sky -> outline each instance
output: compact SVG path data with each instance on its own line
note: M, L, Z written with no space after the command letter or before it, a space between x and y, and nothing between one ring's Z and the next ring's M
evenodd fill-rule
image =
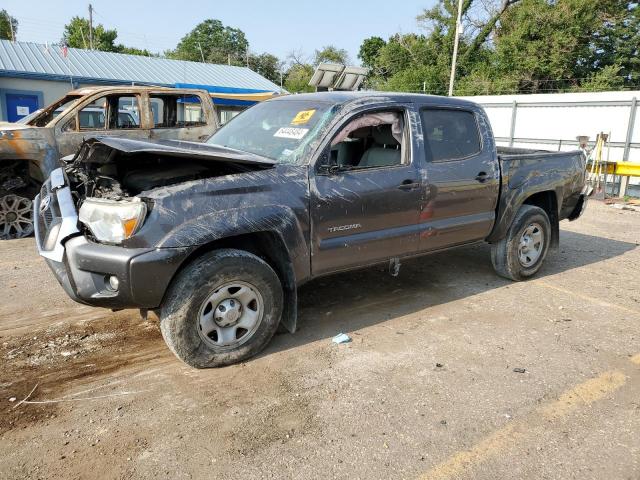
M354 63L358 63L357 54L363 39L375 35L386 39L394 33L418 31L416 16L424 9L434 4L434 0L328 0L311 2L307 0L273 0L269 1L245 0L208 1L180 0L93 0L94 22L118 30L118 43L159 52L174 48L181 38L200 22L208 18L220 19L225 25L242 29L249 40L251 51L257 53L268 52L283 58L293 50L301 50L310 58L315 50L329 44L346 49ZM5 9L19 21L17 40L41 43L59 41L65 24L74 16L88 16L88 1L72 0L2 0L0 8Z

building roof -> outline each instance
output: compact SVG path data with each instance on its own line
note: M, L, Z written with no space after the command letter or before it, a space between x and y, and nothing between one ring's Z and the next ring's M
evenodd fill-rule
M65 57L63 46L57 45L49 45L26 42L12 42L8 40L0 40L0 76L31 78L49 80L72 80L79 83L112 84L146 84L168 86L187 83L204 87L214 87L224 92L241 92L280 91L280 87L247 67L242 67L194 62L72 48L67 48Z

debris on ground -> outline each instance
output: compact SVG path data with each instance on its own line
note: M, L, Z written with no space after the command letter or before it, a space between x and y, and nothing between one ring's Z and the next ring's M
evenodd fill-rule
M332 342L337 344L348 343L352 341L352 340L350 336L344 333L339 333L339 334L333 337Z
M515 368L514 367L513 372L518 373L526 373L526 369L522 368Z

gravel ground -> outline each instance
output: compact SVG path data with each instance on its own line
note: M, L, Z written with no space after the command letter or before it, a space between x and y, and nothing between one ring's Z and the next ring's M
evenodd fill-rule
M640 214L591 202L583 219L562 225L560 251L551 255L536 280L511 284L492 273L487 245L469 247L404 263L399 277L393 278L380 268L328 277L308 284L301 290L300 332L278 335L262 355L244 364L199 372L178 362L165 347L154 316L143 322L136 311L111 312L77 305L68 299L35 253L33 240L0 242L0 479L136 478L254 479L258 478L469 479L525 478L566 479L640 479ZM335 346L330 339L339 332L349 332L354 342Z

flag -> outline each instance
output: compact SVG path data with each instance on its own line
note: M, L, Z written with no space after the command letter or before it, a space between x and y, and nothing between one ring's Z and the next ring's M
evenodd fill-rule
M68 46L65 44L63 44L61 51L64 58L67 58L68 54Z

